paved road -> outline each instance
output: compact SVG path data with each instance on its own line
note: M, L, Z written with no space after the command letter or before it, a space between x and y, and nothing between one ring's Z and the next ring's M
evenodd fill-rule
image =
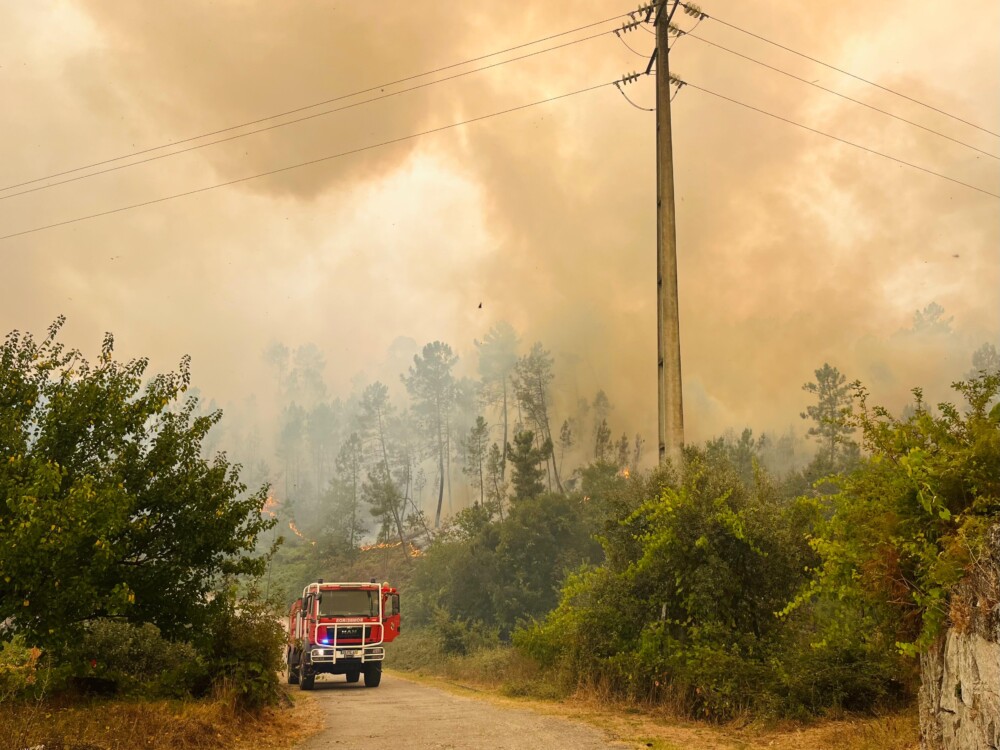
M301 746L300 750L349 750L365 748L404 748L408 750L470 750L474 749L519 750L603 750L626 747L612 742L600 730L557 717L547 716L524 709L501 707L482 700L456 696L442 690L386 673L377 689L365 689L362 683L348 685L342 676L327 676L317 680L314 694L325 714L326 728Z

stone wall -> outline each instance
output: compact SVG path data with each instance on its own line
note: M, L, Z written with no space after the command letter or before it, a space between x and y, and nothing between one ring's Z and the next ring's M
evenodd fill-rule
M922 750L1000 750L1000 525L992 529L987 554L975 561L969 576L953 593L950 614L951 626L931 649L921 657L921 685L919 698Z

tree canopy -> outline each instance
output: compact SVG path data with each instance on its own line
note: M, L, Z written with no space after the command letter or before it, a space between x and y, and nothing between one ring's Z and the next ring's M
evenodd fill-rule
M77 637L80 624L103 616L156 624L166 636L181 635L208 616L211 596L222 576L261 573L266 559L254 553L259 534L274 523L260 516L268 487L249 492L224 453L207 460L202 454L203 441L221 417L219 410L196 417L197 399L181 400L190 382L189 359L183 359L178 372L147 376L148 360L115 361L112 335L106 334L98 361L90 364L78 350L68 350L56 340L64 319L59 318L41 341L14 330L0 348L0 553L0 621L40 645L65 643Z

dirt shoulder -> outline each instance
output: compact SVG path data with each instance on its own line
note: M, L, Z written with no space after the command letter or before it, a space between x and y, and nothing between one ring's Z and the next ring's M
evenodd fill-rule
M722 726L696 722L670 715L665 711L604 702L581 696L564 699L541 700L534 698L507 697L491 686L406 671L394 673L404 678L441 688L454 694L484 700L499 706L514 707L586 723L604 731L612 740L637 748L647 747L656 750L680 750L687 748L710 750L916 750L919 745L916 711L873 718L848 718L818 721L807 725L789 723L769 726L731 724Z

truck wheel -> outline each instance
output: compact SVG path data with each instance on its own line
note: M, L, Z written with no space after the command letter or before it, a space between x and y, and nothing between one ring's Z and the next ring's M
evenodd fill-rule
M346 681L349 683L355 683L359 682L360 676L360 671L350 671L346 673Z
M308 670L304 661L300 663L299 682L299 686L301 690L314 690L315 674Z
M380 662L374 662L365 665L364 672L364 684L366 688L374 688L379 686L382 672L382 666Z
M287 683L290 685L294 685L299 684L299 674L297 669L298 668L290 664L287 667Z

